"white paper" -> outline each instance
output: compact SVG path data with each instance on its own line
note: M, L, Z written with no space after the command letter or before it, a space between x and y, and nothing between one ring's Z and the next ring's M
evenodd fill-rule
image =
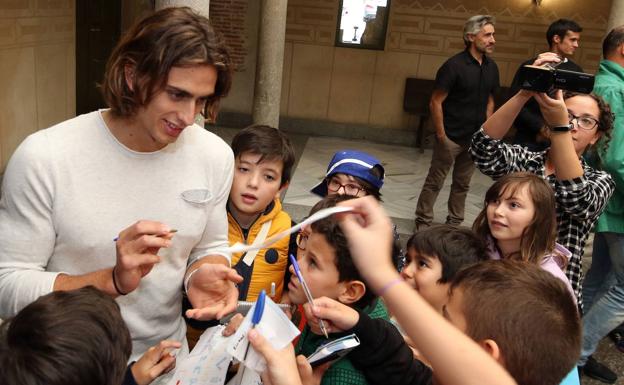
M276 350L281 350L297 336L300 332L279 307L267 296L265 302L265 306L263 315L260 321L255 327L261 335L267 339ZM258 373L262 373L266 367L266 363L263 357L253 349L249 343L247 335L252 326L251 320L253 315L256 304L254 304L247 314L242 323L227 345L227 352L247 367L246 372L250 369ZM244 359L247 346L250 346L246 359Z
M220 325L208 329L203 333L198 342L190 354L184 360L176 362L176 371L168 385L189 385L212 384L219 385L224 384L231 357L226 351L226 347L230 339L222 335L222 332L225 327Z
M249 369L242 370L246 367L241 364L235 376L229 381L227 385L262 385L262 381L260 375L254 371Z
M298 224L267 239L263 243L249 245L242 243L237 243L225 249L219 250L219 251L227 253L243 253L254 250L258 250L267 248L276 242L285 237L300 230L302 227L337 213L352 211L353 207L338 206L331 207L320 210Z

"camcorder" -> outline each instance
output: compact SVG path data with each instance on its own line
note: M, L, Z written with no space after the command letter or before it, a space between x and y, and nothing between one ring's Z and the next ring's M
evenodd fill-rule
M519 71L520 88L533 91L548 93L554 89L558 89L587 94L592 92L594 84L594 75L580 72L560 69L550 66L544 66L524 65Z

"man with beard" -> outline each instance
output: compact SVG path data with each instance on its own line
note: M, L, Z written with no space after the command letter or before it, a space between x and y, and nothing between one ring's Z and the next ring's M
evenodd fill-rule
M472 136L492 113L494 109L493 93L499 86L499 73L496 63L487 55L493 52L495 41L494 17L487 15L477 15L468 19L464 26L463 37L466 48L446 61L437 72L434 89L430 102L430 109L436 133L436 141L434 145L430 169L419 197L416 209L415 231L430 226L433 219L433 206L449 170L454 163L451 189L448 201L448 215L445 223L455 226L460 225L464 218L465 201L474 169L474 165L468 152L469 143Z

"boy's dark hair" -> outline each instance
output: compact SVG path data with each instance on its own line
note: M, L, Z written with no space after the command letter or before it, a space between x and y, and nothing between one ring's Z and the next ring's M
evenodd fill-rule
M438 282L445 283L452 281L457 272L475 263L489 259L484 242L471 231L468 229L455 227L448 225L435 225L420 231L412 235L407 243L407 249L413 248L420 254L437 258L440 262L442 266L442 275Z
M335 217L330 215L329 217L319 220L311 224L312 231L323 235L326 241L331 245L335 252L336 256L335 262L339 275L339 282L358 280L364 283L366 287L365 295L352 306L362 309L372 304L377 297L369 288L369 286L359 273L354 263L348 246L348 242ZM325 197L314 205L310 211L310 215L322 209L336 206L337 203L356 198L348 195L336 195Z
M500 349L506 369L519 385L557 385L573 369L580 354L581 338L581 325L577 308L571 294L562 281L536 265L525 262L508 260L490 260L472 266L459 272L451 284L450 295L460 289L463 300L462 308L467 327L466 334L477 342L489 339L494 340Z
M608 60L608 59L624 42L624 26L619 26L611 30L604 39L602 44L603 58Z
M567 19L559 19L552 23L551 23L547 30L546 35L547 42L550 48L552 45L554 40L554 36L559 36L562 41L566 35L568 31L579 33L583 30L581 26L573 20Z
M6 321L0 328L0 377L5 385L81 385L85 384L104 385L117 385L122 383L128 359L131 353L131 341L128 329L121 316L118 305L113 299L91 286L71 291L56 291L41 297L27 306L11 319Z
M265 160L280 160L283 165L281 181L280 185L282 186L290 181L292 170L295 160L294 149L288 137L281 130L265 125L253 125L240 130L234 137L231 145L235 158L246 152L254 154L260 154L259 163Z
M208 98L202 114L210 121L215 121L219 100L227 94L231 86L232 68L231 58L223 40L213 29L209 20L187 7L168 7L150 14L132 26L123 36L114 49L108 60L104 77L101 87L103 96L113 115L127 117L134 115L138 109L148 104L156 93L165 87L170 70L174 67L183 67L197 65L213 65L217 72L217 77L214 94ZM127 66L133 71L133 82L131 90L126 81L126 70Z

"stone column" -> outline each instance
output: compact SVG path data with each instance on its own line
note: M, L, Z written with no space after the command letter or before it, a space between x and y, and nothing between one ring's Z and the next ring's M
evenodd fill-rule
M155 5L155 9L157 10L168 7L181 7L186 6L191 8L203 16L208 17L209 15L209 0L156 0Z
M624 1L620 0L612 0L612 3L607 26L607 29L605 34L609 32L614 28L619 26L624 25Z
M256 71L252 116L254 124L263 124L278 128L279 122L281 95L286 23L287 5L287 0L261 0Z

